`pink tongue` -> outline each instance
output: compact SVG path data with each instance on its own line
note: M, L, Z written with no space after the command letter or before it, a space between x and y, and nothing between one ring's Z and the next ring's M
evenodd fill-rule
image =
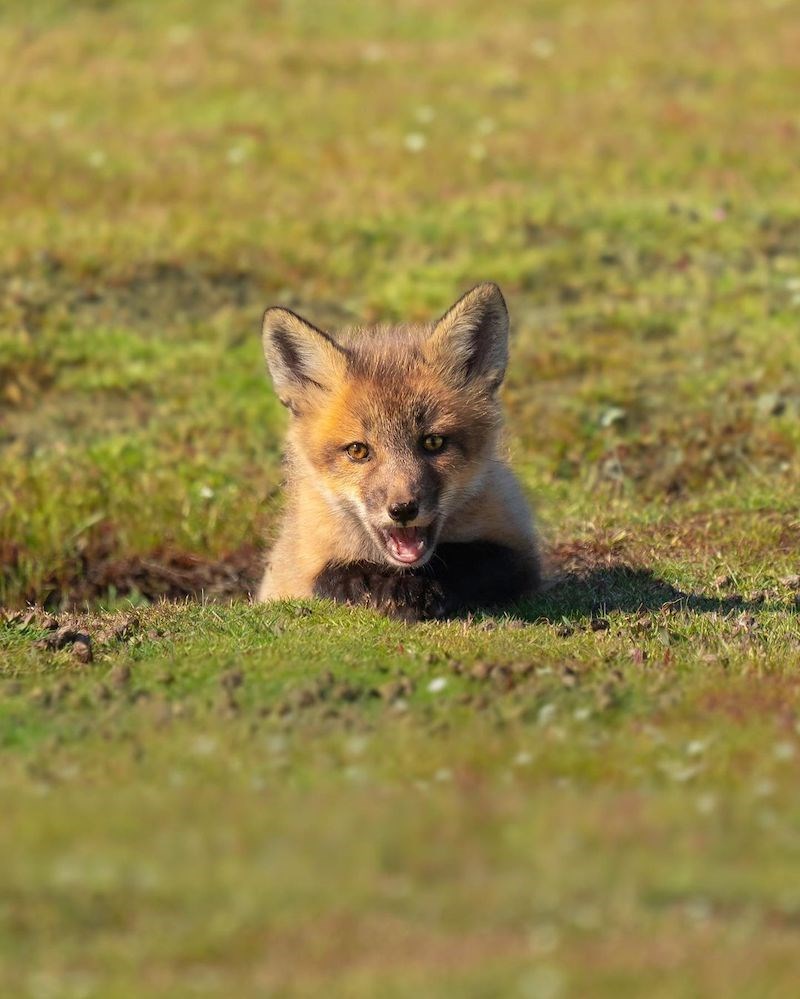
M397 557L403 560L413 561L419 558L423 552L425 541L418 528L396 528L389 532Z

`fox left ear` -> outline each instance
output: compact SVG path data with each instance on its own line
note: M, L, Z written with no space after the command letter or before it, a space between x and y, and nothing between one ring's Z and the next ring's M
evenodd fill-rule
M297 414L310 391L324 390L341 378L346 367L346 352L329 335L289 310L281 307L273 307L265 311L262 328L263 346L268 367L279 398L293 413Z
M477 381L483 382L489 391L495 391L503 381L508 359L509 316L505 301L498 285L486 282L477 286L460 298L436 324L425 348L429 360L444 373L455 377L462 384Z

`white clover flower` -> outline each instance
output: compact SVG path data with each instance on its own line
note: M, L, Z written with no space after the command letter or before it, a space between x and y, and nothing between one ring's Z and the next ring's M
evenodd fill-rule
M556 712L556 705L549 703L543 705L539 710L537 717L539 724L546 725L551 721Z
M753 793L759 798L768 798L770 795L775 793L775 784L768 777L764 777L760 780L757 780L753 786Z
M427 140L425 135L419 132L413 132L407 134L404 139L404 143L405 147L409 152L416 153L423 151L427 145Z
M376 64L385 60L386 56L386 50L380 43L369 43L362 51L361 55L364 62L372 64Z
M216 751L218 746L217 741L214 737L207 735L200 735L193 740L192 747L192 751L196 756L203 757L207 757L213 755Z
M711 793L704 793L699 796L696 801L696 808L698 813L702 815L710 815L716 810L717 804L717 799L715 795Z
M367 748L369 743L368 739L362 736L356 735L347 740L345 747L347 753L352 756L358 756L363 754Z
M555 46L551 39L544 37L539 37L534 40L531 45L531 52L538 58L544 60L551 58L555 50Z

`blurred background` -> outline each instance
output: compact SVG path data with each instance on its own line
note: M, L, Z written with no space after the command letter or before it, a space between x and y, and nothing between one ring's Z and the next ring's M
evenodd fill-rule
M591 522L597 532L722 504L750 507L796 483L798 316L800 305L798 182L800 18L795 4L778 0L528 0L493 6L468 0L413 0L402 4L299 0L7 2L1 12L0 156L0 599L51 603L197 592L241 593L252 583L277 510L283 416L264 377L258 332L263 307L280 302L331 328L360 320L434 317L477 280L498 280L510 302L516 338L506 393L515 461L551 535L570 536Z
M2 0L0 25L0 994L45 999L202 996L684 997L797 995L800 714L798 447L800 440L800 8L794 0L370 0L94 0ZM408 627L370 613L316 603L257 606L239 598L255 583L279 513L284 414L266 380L259 336L263 308L282 302L321 326L438 316L474 282L498 280L510 304L514 342L504 396L513 462L542 522L558 586L505 614Z

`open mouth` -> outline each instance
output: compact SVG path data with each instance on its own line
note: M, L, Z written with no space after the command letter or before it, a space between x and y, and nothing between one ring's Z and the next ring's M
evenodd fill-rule
M418 563L427 555L430 546L431 526L423 527L392 527L381 531L384 540L389 554L392 559L406 565L413 565Z

